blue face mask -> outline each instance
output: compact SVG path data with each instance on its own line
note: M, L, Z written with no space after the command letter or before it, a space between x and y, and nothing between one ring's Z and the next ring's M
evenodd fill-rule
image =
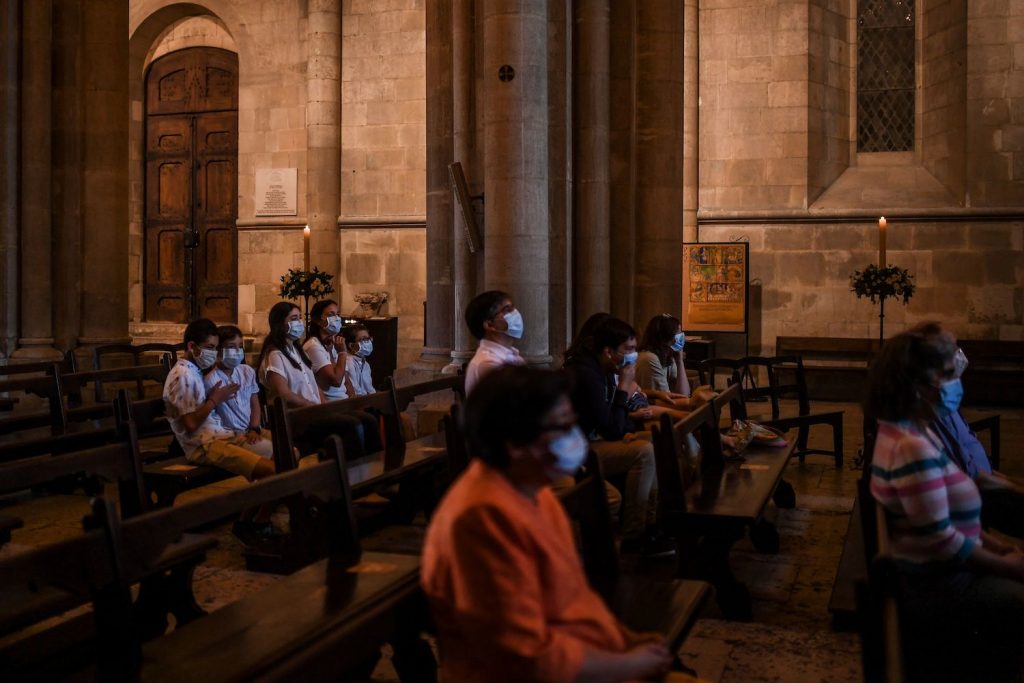
M359 348L356 353L359 357L366 358L372 354L373 350L373 344L372 340L361 340L359 343Z
M336 335L340 332L342 325L340 316L334 315L326 317L326 325L325 330L332 335Z
M507 330L504 332L510 337L517 339L521 339L524 333L524 323L522 315L519 311L515 309L508 313L504 314L504 319L507 325Z
M961 404L964 392L961 380L957 378L942 383L940 387L940 392L939 403L936 409L941 413L946 413L951 414L958 411Z
M304 335L305 331L304 323L300 320L293 320L288 322L288 330L287 335L290 340L298 340Z
M222 364L224 368L231 370L238 366L244 359L244 349L226 348L222 352L221 364Z
M550 442L548 446L550 452L556 456L556 468L563 474L571 476L578 470L585 460L589 449L589 444L581 429L577 426L573 426L572 430L566 434Z
M673 342L670 347L673 352L678 352L683 350L685 343L685 334L679 331L674 337Z
M639 355L637 351L633 351L625 354L622 361L618 366L620 369L636 363Z

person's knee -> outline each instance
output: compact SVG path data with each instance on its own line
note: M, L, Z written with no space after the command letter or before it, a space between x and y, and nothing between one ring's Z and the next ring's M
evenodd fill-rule
M274 475L276 472L273 461L261 458L254 466L251 476L252 480L257 480Z

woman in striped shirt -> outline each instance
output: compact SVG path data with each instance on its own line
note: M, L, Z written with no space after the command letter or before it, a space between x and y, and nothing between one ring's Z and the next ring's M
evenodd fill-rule
M884 507L892 539L892 551L902 574L901 588L906 652L910 670L932 680L962 679L965 674L976 680L1019 680L1024 640L1024 557L1019 550L985 534L980 525L981 500L974 482L951 461L938 438L927 426L946 393L944 387L959 378L954 360L957 349L956 337L936 323L926 323L887 341L872 367L864 415L879 422L871 467L871 492Z

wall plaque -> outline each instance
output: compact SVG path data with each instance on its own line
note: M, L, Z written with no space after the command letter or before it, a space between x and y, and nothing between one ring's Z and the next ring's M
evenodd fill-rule
M687 331L700 331L746 333L748 320L749 243L732 242L728 243L684 243L683 256L683 284L684 302L682 326Z
M255 174L255 216L297 216L297 168L275 168L271 169L256 169Z

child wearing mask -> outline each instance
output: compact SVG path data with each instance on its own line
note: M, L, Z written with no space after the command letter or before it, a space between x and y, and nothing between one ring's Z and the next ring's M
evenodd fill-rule
M525 365L526 361L513 344L524 335L524 325L522 316L515 307L509 294L499 290L491 290L478 295L466 306L465 319L471 333L479 342L476 352L466 368L465 379L465 388L467 395L471 393L476 384L484 374L504 365Z
M343 331L348 350L346 365L346 372L357 397L377 392L372 382L372 375L368 360L373 351L373 341L365 325L358 323L345 327Z
M252 480L263 478L274 473L271 442L265 441L265 445L249 443L245 434L240 435L223 425L218 409L224 403L235 400L240 390L239 383L216 377L208 386L204 381L202 371L212 368L217 361L219 339L217 327L209 319L199 319L189 324L185 331L184 339L186 346L185 354L170 371L164 385L163 397L171 427L188 460L196 463L216 466Z
M255 370L244 362L244 343L241 331L236 326L226 325L217 329L219 339L218 362L204 374L204 383L208 391L218 384L236 384L239 388L235 396L217 406L216 411L224 427L244 438L246 446L268 457L272 457L272 444L268 432L264 432L261 426L261 408L259 400L259 390Z

